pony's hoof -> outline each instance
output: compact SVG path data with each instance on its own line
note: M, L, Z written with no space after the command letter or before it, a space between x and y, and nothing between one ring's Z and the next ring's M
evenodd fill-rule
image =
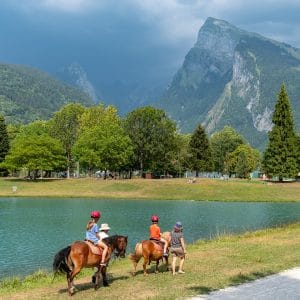
M132 272L129 273L133 276L137 275L136 274L136 273L132 271Z
M110 284L106 281L103 281L103 285L104 287L108 287L109 285Z
M100 289L99 288L99 284L96 284L94 288L96 290Z
M148 276L149 274L148 273L144 273L144 276Z
M96 276L94 274L92 277L92 283L95 284L96 284Z
M75 291L75 287L73 285L69 290L69 294L70 296L74 295Z

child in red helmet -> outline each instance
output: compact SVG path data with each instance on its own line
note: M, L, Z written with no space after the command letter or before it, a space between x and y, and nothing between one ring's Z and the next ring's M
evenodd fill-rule
M151 218L152 224L149 229L150 235L150 240L154 240L163 242L164 244L164 250L163 256L168 256L167 249L168 244L166 240L161 237L161 233L160 228L158 225L158 222L159 218L157 215L153 215Z
M97 222L98 222L101 216L101 215L99 211L92 211L91 214L91 220L87 223L86 230L86 240L88 240L92 242L96 245L100 246L103 250L100 266L106 266L105 261L106 256L108 251L108 247L105 243L101 241L101 239L99 235L99 230Z

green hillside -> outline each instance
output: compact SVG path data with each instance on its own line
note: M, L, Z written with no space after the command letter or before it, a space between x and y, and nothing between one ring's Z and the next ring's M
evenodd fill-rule
M58 80L48 74L27 66L7 64L0 64L0 114L4 115L7 123L27 123L39 119L47 119L51 117L54 112L59 110L62 105L72 102L80 103L87 106L93 104L93 103L89 96L81 91Z

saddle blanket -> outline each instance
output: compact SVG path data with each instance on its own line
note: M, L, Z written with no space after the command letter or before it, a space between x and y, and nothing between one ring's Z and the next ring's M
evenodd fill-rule
M92 253L96 255L100 255L100 256L102 255L103 249L98 246L95 245L90 241L85 240L84 242L89 246Z

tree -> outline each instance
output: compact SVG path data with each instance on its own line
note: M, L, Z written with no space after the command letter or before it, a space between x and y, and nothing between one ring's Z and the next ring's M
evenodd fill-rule
M120 118L119 118L117 109L113 106L111 105L107 106L103 106L105 105L101 103L99 105L90 107L85 109L79 120L80 122L80 131L84 131L85 129L89 129L94 127L102 123L118 123L120 122Z
M70 169L72 165L72 148L78 137L80 125L79 120L85 109L82 105L76 103L68 104L61 108L61 110L55 113L53 118L49 121L51 129L50 134L54 137L61 141L64 148L67 162L67 177L70 178Z
M191 136L190 134L186 134L176 133L175 138L175 142L176 146L174 147L171 162L169 169L170 173L176 175L174 176L182 177L184 172L189 169L189 160L190 156L189 151L189 143Z
M211 137L210 141L211 145L214 168L215 171L223 173L225 170L224 163L227 155L232 152L240 145L245 143L245 139L232 128L226 125L221 131L214 133Z
M10 145L9 144L9 140L7 128L5 123L5 119L4 116L0 115L0 163L4 161L5 157L7 154L9 150ZM5 169L1 169L0 167L0 175L7 175L7 171Z
M176 129L175 123L168 118L163 110L161 110L149 106L145 107L139 108L128 114L124 122L126 131L131 139L133 143L136 167L140 169L142 177L142 172L146 170L157 171L164 171L166 172L172 158L174 148L176 145L175 139Z
M198 126L193 133L190 140L189 145L190 160L189 164L191 169L196 171L196 177L198 177L198 173L200 172L211 171L213 167L212 162L212 154L210 144L207 136L204 129L201 125L198 125Z
M298 151L297 156L297 165L298 175L299 177L300 169L300 134L298 134L297 137L297 153Z
M126 165L133 154L133 150L130 138L125 132L117 113L116 109L112 107L105 108L98 106L100 107L88 109L82 116L83 124L81 128L79 137L72 150L73 155L80 162L81 166L90 171L94 169L116 171L121 170Z
M244 178L249 178L250 173L256 169L259 165L260 161L260 154L258 150L254 149L249 145L245 144L243 144L238 146L235 150L227 155L225 162L225 170L230 174L228 175L236 174L237 177Z
M33 178L36 178L39 170L46 171L61 170L66 164L63 147L59 141L51 137L47 134L43 133L40 135L34 133L30 134L20 133L15 139L12 144L11 148L4 161L3 164L7 169L12 170L19 170L24 168L28 169L29 173L33 170Z
M297 140L294 126L294 122L291 108L287 92L284 84L282 84L278 97L274 112L272 117L273 127L269 134L269 141L266 149L264 153L263 165L263 169L266 174L271 177L278 176L279 181L283 181L283 178L294 178L297 174Z

